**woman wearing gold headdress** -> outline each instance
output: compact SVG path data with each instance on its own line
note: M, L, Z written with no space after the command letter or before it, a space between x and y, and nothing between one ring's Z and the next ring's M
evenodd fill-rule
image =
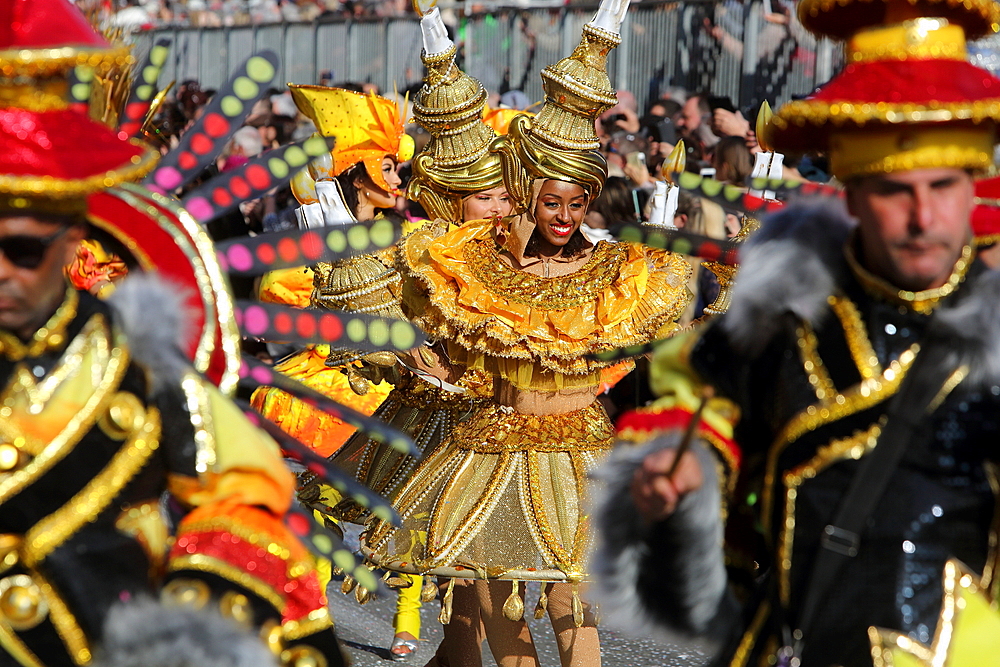
M481 609L491 647L500 666L538 664L527 629L509 622L523 618L522 580L546 581L535 615L541 616L548 606L564 667L600 664L595 620L579 599L578 585L586 579L584 555L589 543L584 497L587 473L612 444L612 425L595 399L606 364L587 358L588 353L639 343L671 332L689 297L686 287L690 266L676 255L633 244L589 243L579 230L590 202L599 195L608 172L594 132L594 118L616 102L605 70L606 54L619 43L618 28L628 2L605 2L572 56L542 71L547 102L536 118L515 118L508 135L495 141L507 188L522 214L502 221L473 221L437 237L432 229L416 231L401 245L398 263L405 272L404 307L431 337L447 342L444 369L470 368L488 371L494 378L494 398L476 408L444 444L428 456L394 498L404 523L400 529L374 521L362 546L375 564L395 571L492 580L484 589Z
M322 135L337 138L331 158L326 165L312 166L293 181L293 191L302 205L297 212L300 227L350 224L355 221L373 219L396 205L401 182L395 167L412 156L412 141L403 131L403 124L394 102L384 98L333 88L291 85L292 96L301 111L313 121ZM322 307L403 318L398 302L398 278L392 267L391 253L355 257L335 263L273 272L264 277L260 290L260 299L303 307ZM372 414L392 388L375 373L372 382L359 374L358 361L362 355L315 345L278 363L275 369L362 413ZM254 408L325 457L337 450L353 432L355 428L276 389L266 388L257 391L252 398ZM377 353L363 357L377 367L393 365L395 358L389 353Z
M455 64L456 47L448 37L436 7L420 20L425 44L422 57L428 73L414 103L414 119L432 135L432 140L413 161L413 174L407 195L420 203L432 219L444 227L469 220L498 219L512 212L502 175L499 156L488 151L496 133L482 121L487 94L480 82L460 71ZM452 383L410 363L393 381L396 386L373 415L410 434L422 454L432 452L450 433L455 424L468 416L474 405L492 395L491 378L483 372L471 371ZM419 461L363 434L355 434L331 459L368 487L390 498L411 475ZM477 598L471 586L460 589L455 606L459 611L457 621L446 626L445 641L437 653L453 667L480 664L481 635ZM404 577L394 620L396 633L390 653L401 658L415 651L420 625L421 577ZM365 524L371 515L350 499L344 499L333 489L314 481L305 483L298 497L334 520ZM426 585L428 595L436 593L432 584Z

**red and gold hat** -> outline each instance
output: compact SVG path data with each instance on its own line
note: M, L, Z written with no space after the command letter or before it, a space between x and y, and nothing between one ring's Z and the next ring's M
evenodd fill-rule
M136 140L132 140L67 108L68 70L83 64L101 71L129 58L127 50L113 48L96 33L77 8L64 0L9 0L0 7L0 211L37 210L64 214L81 213L86 210L86 196L125 181L138 180L154 166L158 154Z
M114 66L120 66L130 61L129 48L114 48L103 38L95 32L86 18L71 2L47 0L5 0L0 5L0 75L6 78L21 77L47 77L66 72L70 68L83 65L100 72Z
M966 25L979 25L969 17L992 16L993 3L971 3L983 11L959 13L956 24L939 17L911 18L897 24L871 27L861 20L845 45L846 69L811 97L783 105L774 116L770 127L771 143L778 150L789 152L827 152L832 173L842 180L865 175L925 168L947 167L980 170L990 167L1000 113L1000 79L966 61ZM924 8L925 2L911 6L907 0L885 0L886 16L911 16L913 7ZM838 32L848 31L846 15L839 17ZM867 1L851 3L850 7L874 4ZM944 2L926 6L951 6Z

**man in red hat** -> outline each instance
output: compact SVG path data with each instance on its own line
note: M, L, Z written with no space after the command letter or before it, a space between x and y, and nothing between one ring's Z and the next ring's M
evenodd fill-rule
M975 255L970 221L975 203L973 173L990 166L1000 117L1000 80L965 62L965 38L982 35L998 22L996 3L896 2L833 3L805 0L798 7L804 23L821 34L848 39L846 69L811 98L785 105L775 116L772 143L781 150L826 152L834 175L846 185L846 210L839 202L794 204L769 220L747 244L730 310L690 337L661 346L654 359L654 384L672 388L658 410L645 415L648 435L659 433L644 449L624 448L606 470L612 489L596 516L604 531L595 570L603 574L604 612L609 618L644 618L658 626L713 639L719 665L869 666L900 647L942 665L954 618L944 572L967 566L969 584L987 590L996 583L995 490L992 466L1000 433L1000 282ZM739 443L744 461L728 480L716 471L734 469L733 460L717 460L700 444L676 457L680 436L666 428L668 414L683 425L695 410L691 399L706 384L727 400L725 413L714 398L702 416L706 425ZM726 492L728 552L724 557L721 485Z
M228 303L222 282L192 282L205 293L191 296L155 275L135 271L107 303L68 286L63 271L92 222L144 266L178 277L197 272L222 276L212 251L195 251L169 201L126 183L141 178L155 164L156 153L67 108L67 70L81 64L103 71L128 57L96 36L80 13L63 0L12 0L0 8L0 664L54 667L89 664L154 666L158 664L331 666L344 664L311 556L283 524L295 484L275 442L248 422L238 407L196 371L182 350L190 349L187 311L190 303ZM217 321L202 326L209 349L216 344Z

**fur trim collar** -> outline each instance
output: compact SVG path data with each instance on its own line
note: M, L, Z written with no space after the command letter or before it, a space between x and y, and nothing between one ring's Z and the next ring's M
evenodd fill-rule
M179 383L184 373L190 370L191 363L184 353L193 334L193 320L187 302L187 291L165 280L157 274L136 272L127 277L115 290L107 302L115 313L115 320L126 336L132 358L146 369L151 381L151 393L156 393L167 385Z
M855 225L842 201L830 198L802 200L787 206L765 220L762 228L747 241L742 253L742 262L733 292L732 304L721 324L741 351L750 354L759 353L775 334L784 316L788 312L816 326L826 311L828 298L848 272L842 249Z

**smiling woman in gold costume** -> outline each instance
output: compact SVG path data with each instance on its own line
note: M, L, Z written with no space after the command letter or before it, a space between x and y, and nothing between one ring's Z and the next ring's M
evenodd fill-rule
M564 666L600 664L595 622L579 599L578 584L586 580L584 556L590 541L585 506L586 476L612 444L612 426L596 399L605 364L585 355L669 335L687 302L688 264L675 255L634 244L589 243L578 229L589 204L599 195L608 172L594 132L594 118L617 102L605 70L606 54L619 43L618 28L628 2L605 2L572 55L542 72L547 102L536 118L516 117L508 135L494 142L515 207L526 212L503 220L474 220L444 234L434 229L419 230L402 243L397 264L404 273L404 306L408 315L443 346L436 372L454 376L469 368L487 371L494 377L494 396L454 429L452 437L425 459L393 500L404 521L400 529L374 522L362 545L376 565L397 571L491 580L480 605L494 655L501 666L538 664L527 628L510 622L523 618L522 579L547 582L535 613L543 614L547 604Z

